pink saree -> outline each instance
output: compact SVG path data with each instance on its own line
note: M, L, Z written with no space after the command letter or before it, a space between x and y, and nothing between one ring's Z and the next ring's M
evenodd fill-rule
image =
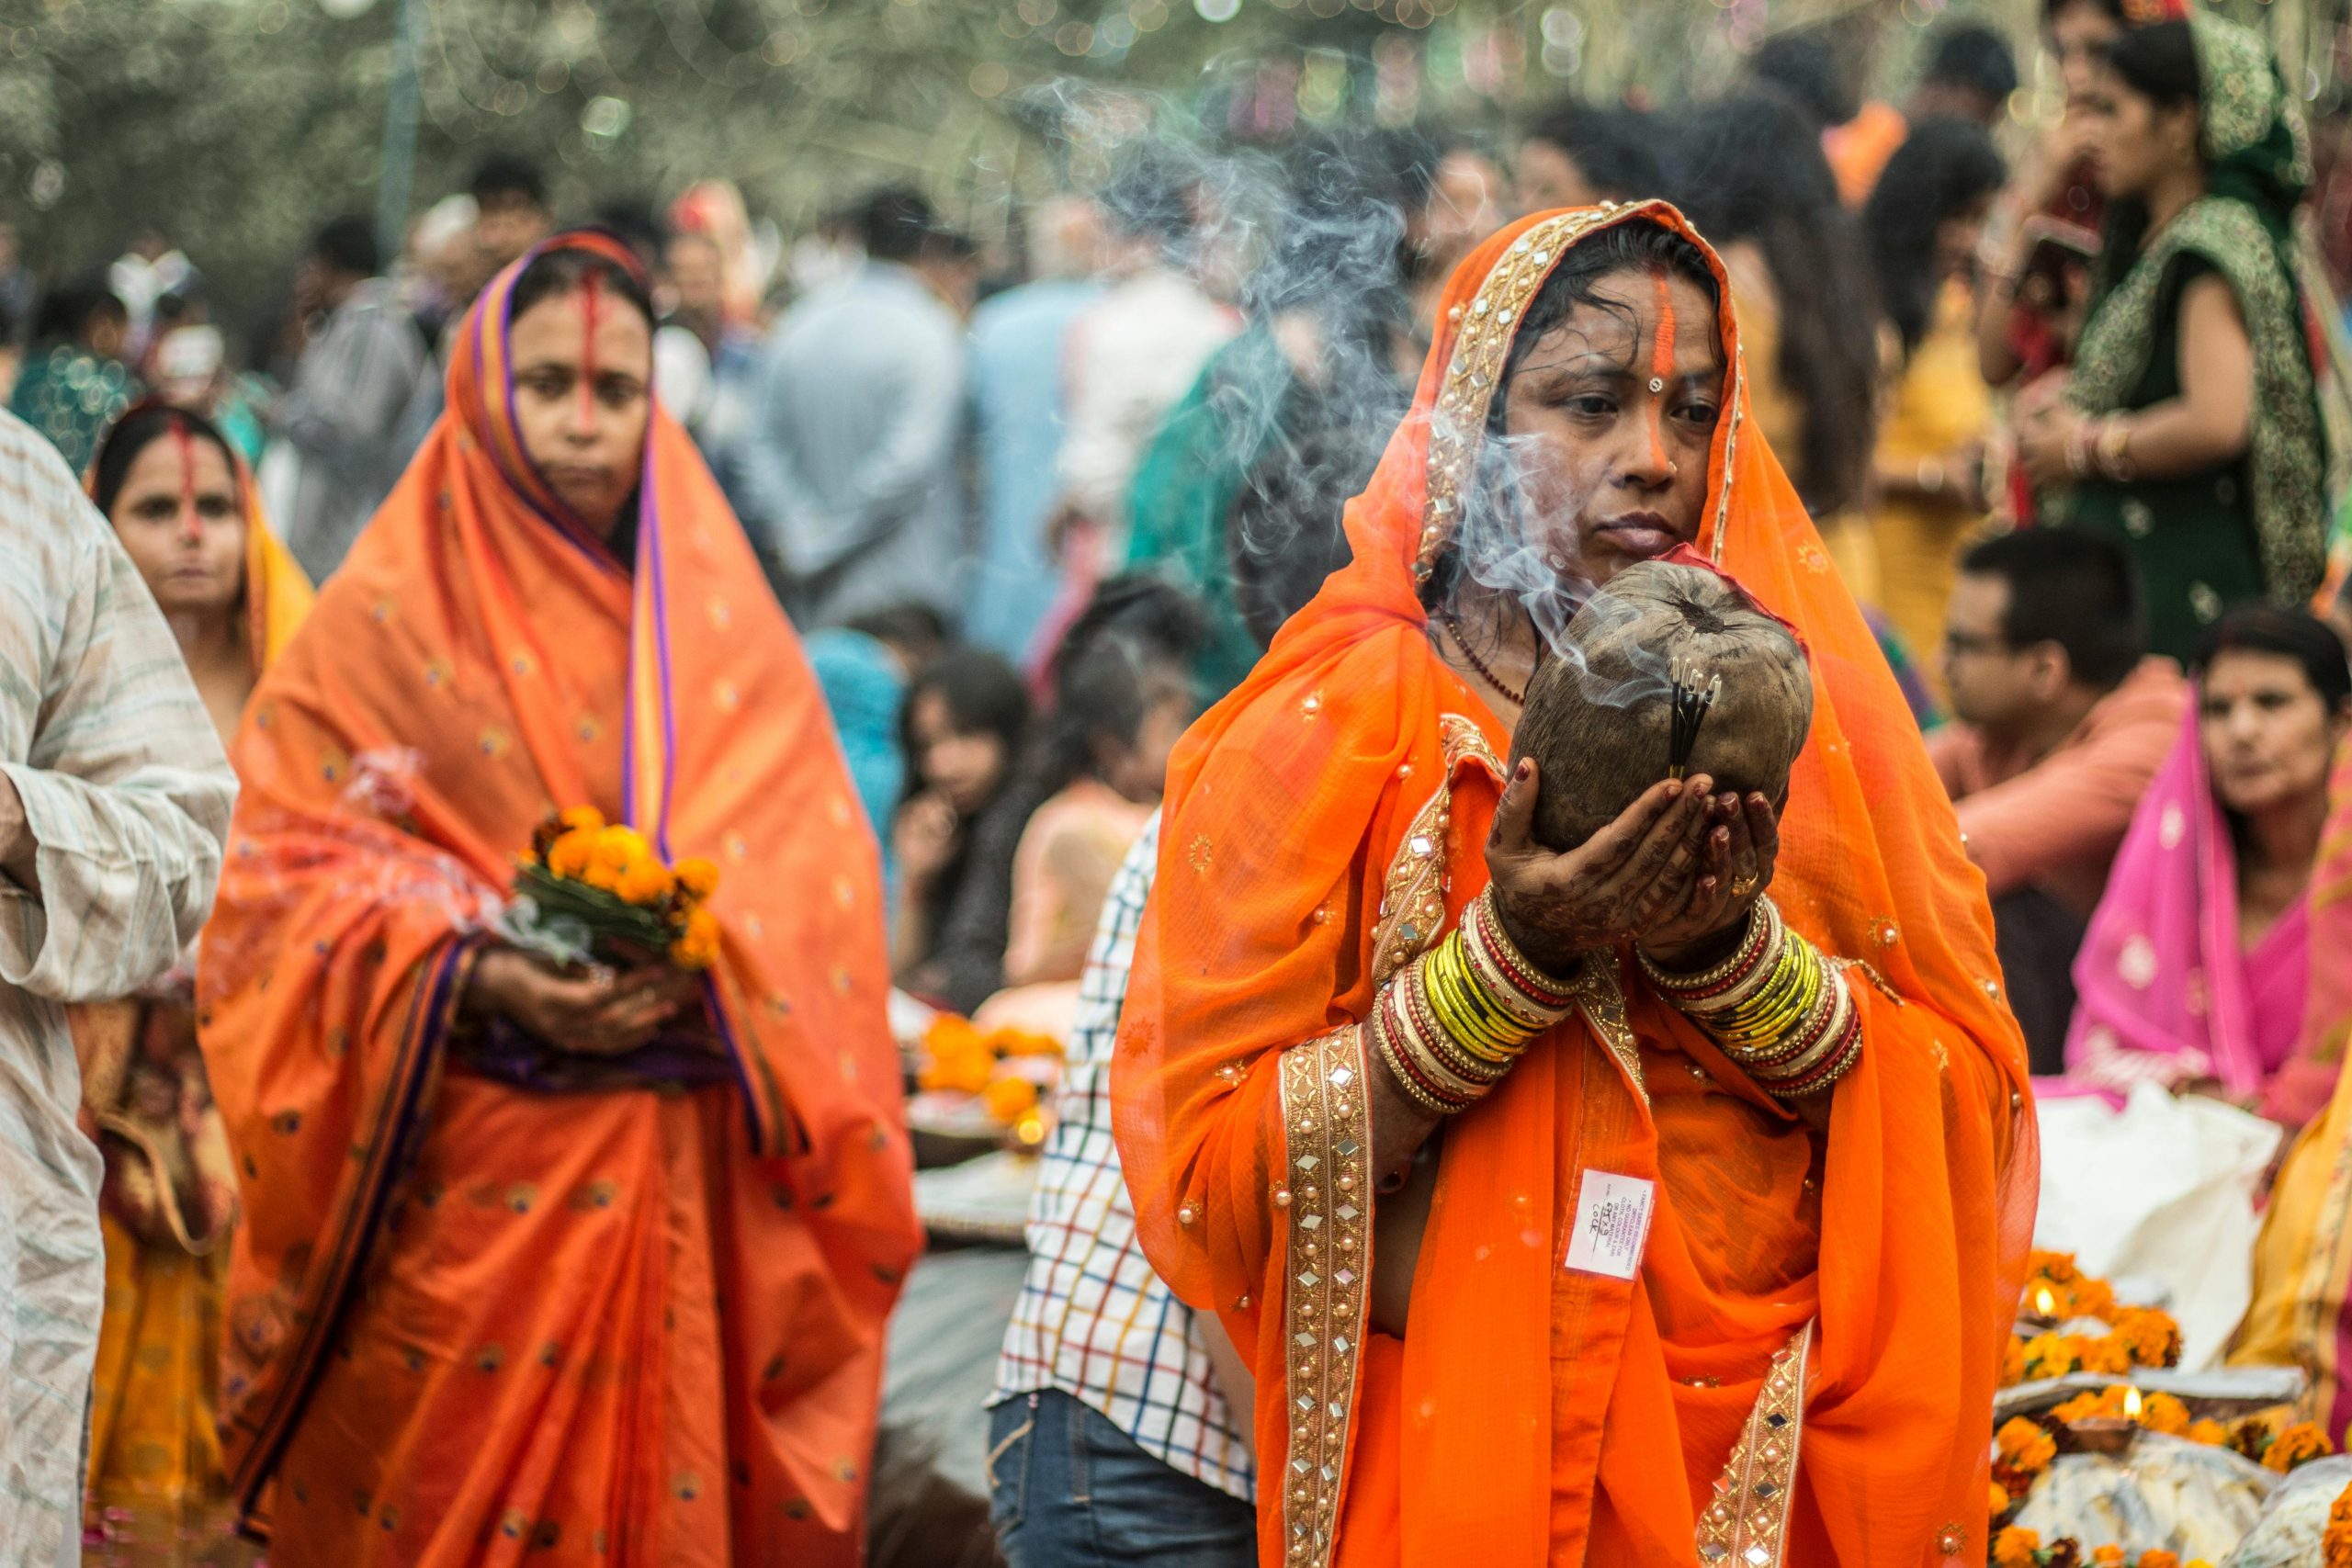
M2229 823L2211 784L2193 703L2179 739L2139 806L2074 967L2078 1000L2066 1050L2068 1086L2121 1098L2141 1081L2173 1089L2200 1079L2217 1080L2224 1095L2293 1127L2317 1114L2333 1089L2334 1069L2315 1073L2299 1058L2310 965L2308 893L2295 902L2250 949L2240 941L2236 855Z

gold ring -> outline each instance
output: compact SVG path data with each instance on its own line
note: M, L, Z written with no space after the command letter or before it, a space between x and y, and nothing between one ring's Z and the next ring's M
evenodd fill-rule
M1760 875L1752 874L1747 876L1734 879L1730 885L1730 890L1734 897L1744 898L1755 893L1760 882Z

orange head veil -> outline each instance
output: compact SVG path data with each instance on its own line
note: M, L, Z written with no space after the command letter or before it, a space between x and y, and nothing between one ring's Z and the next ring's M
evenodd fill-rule
M1115 1066L1116 1129L1146 1250L1182 1297L1221 1312L1259 1373L1261 1466L1269 1482L1268 1548L1314 1540L1324 1466L1282 1468L1293 1443L1344 1446L1329 1385L1280 1398L1302 1341L1332 1337L1279 1314L1309 1279L1328 1292L1336 1236L1296 1230L1301 1178L1283 1155L1304 1133L1290 1072L1309 1041L1365 1019L1397 929L1455 914L1487 880L1480 849L1498 784L1457 788L1450 819L1436 802L1470 729L1502 752L1509 737L1430 647L1420 570L1456 528L1518 320L1564 254L1609 227L1645 220L1697 243L1715 277L1727 386L1695 548L1802 635L1811 654L1815 713L1783 818L1773 898L1824 952L1864 962L1883 987L1857 984L1870 1032L1863 1065L1839 1088L1825 1200L1816 1366L1832 1452L1841 1416L1852 1438L1904 1400L1941 1424L1859 1486L1908 1489L1873 1500L1884 1522L1838 1540L1841 1561L1918 1562L1945 1522L1981 1529L1987 1404L2028 1241L2035 1179L2023 1045L2004 1005L1984 892L1894 680L1783 470L1752 423L1729 288L1720 262L1672 207L1653 201L1537 215L1488 238L1453 273L1412 408L1345 522L1354 558L1286 627L1248 682L1198 722L1171 759L1155 900L1142 934ZM1551 1412L1538 1368L1567 1353L1558 1323L1568 1292L1520 1211L1541 1214L1553 1198L1552 1151L1582 1146L1587 1166L1628 1171L1657 1157L1640 1095L1588 1066L1607 1055L1581 1046L1532 1053L1488 1102L1451 1125L1406 1348L1413 1492L1404 1540L1465 1561L1542 1562L1547 1499L1591 1486L1600 1412ZM1578 1330L1581 1354L1613 1367L1629 1329ZM1623 1325L1629 1309L1600 1292L1576 1298L1589 1323ZM1477 1303L1452 1322L1437 1280L1451 1273ZM1881 1223L1891 1206L1921 1205L1910 1237ZM1688 1561L1688 1530L1659 1551ZM1813 1489L1840 1485L1832 1462Z

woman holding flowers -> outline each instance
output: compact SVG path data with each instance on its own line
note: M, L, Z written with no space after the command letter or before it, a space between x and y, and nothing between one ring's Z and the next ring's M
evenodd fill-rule
M1256 1376L1261 1562L1291 1567L1918 1567L1983 1558L1990 1467L1984 1422L2024 1268L2036 1170L2023 1046L2000 998L1988 908L1899 692L1781 466L1754 429L1724 267L1673 209L1653 201L1536 215L1487 240L1455 271L1411 413L1345 519L1352 553L1241 687L1193 728L1171 759L1154 904L1142 927L1113 1080L1117 1141L1148 1257L1179 1296L1220 1316ZM1785 803L1666 778L1667 754L1622 760L1640 797L1579 847L1553 853L1531 827L1551 772L1504 764L1549 625L1625 568L1689 546L1806 640L1813 719ZM1717 1033L1732 1010L1761 1035ZM1769 1021L1752 1003L1793 997Z
M489 1562L702 1565L854 1562L878 1394L884 1322L917 1245L895 1055L887 1029L879 865L809 674L729 510L684 434L652 403L646 280L616 241L577 232L554 238L503 272L476 302L451 358L447 413L319 603L312 630L264 681L236 747L245 785L199 988L200 1022L246 1205L228 1287L224 1434L239 1503L281 1562L429 1567Z

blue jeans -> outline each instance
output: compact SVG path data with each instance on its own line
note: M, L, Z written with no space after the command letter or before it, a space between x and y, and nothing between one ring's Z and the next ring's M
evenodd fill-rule
M1102 1415L1065 1393L1048 1390L1015 1396L991 1410L989 1474L992 1517L1009 1568L1255 1568L1256 1523L1254 1506L1178 1471L1140 1449Z

